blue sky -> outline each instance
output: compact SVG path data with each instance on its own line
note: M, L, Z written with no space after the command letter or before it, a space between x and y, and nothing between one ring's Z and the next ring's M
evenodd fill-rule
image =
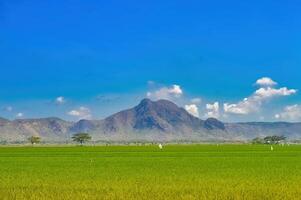
M216 117L225 121L301 121L301 99L298 91L301 87L301 13L301 3L297 1L202 1L69 1L56 0L41 1L0 0L0 116L12 119L17 118L30 118L56 116L70 120L76 120L80 118L102 118L122 109L133 106L148 94L152 99L167 98L186 108L201 118ZM279 84L255 84L257 80L266 77ZM261 88L265 95L271 95L257 98L259 93L255 92Z

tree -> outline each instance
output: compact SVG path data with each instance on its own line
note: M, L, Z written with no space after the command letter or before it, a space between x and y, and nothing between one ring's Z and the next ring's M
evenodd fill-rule
M78 134L74 134L72 137L72 140L81 144L82 146L83 144L84 143L88 141L91 140L91 136L87 133L76 133Z
M37 144L41 142L41 138L38 136L30 136L32 137L28 138L29 141L32 145Z
M260 138L261 137L257 137L252 140L252 144L263 144L264 143L264 139Z
M275 136L268 136L264 138L265 145L266 144L279 144L280 142L285 140L286 138L286 137L282 135L283 136L279 136L273 135Z

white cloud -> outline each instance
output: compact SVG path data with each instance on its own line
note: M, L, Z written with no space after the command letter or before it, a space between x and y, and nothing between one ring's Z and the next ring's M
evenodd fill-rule
M225 113L238 114L243 114L243 115L258 111L260 107L262 102L252 96L250 98L246 98L243 100L235 104L231 104L225 103L224 106L224 111Z
M277 82L274 81L270 78L268 77L264 77L259 79L256 81L256 84L263 87L266 86L273 86L277 85Z
M190 104L192 105L185 105L185 110L191 114L196 117L199 117L199 113L198 108L195 104Z
M91 112L89 108L85 107L81 106L83 107L81 107L78 109L72 110L68 112L68 115L76 117L79 119L88 119L92 118Z
M191 103L196 104L200 104L202 101L202 99L200 98L193 98L192 100L191 98Z
M219 118L220 114L219 109L219 102L216 102L212 104L206 104L206 106L207 112L206 117L210 118L211 117L215 118Z
M56 104L59 104L60 105L65 103L66 101L64 97L62 96L60 96L55 99Z
M293 94L297 93L297 90L293 89L289 89L285 87L277 89L271 88L272 87L268 87L266 88L261 88L255 91L255 95L262 98L267 98L279 96L289 96Z
M173 85L173 87L169 89L169 93L172 94L179 96L180 96L184 93L183 92L179 85Z
M234 114L241 114L245 115L251 113L259 111L261 108L262 104L274 98L282 96L289 96L297 93L297 90L293 89L289 89L286 87L284 87L277 89L269 86L276 85L276 82L269 78L263 78L256 81L257 85L263 86L257 90L249 97L237 103L232 104L226 103L224 105L224 112Z
M172 100L172 99L181 97L183 95L183 91L179 85L173 85L170 87L164 87L160 88L157 90L149 92L147 92L147 97L153 99L157 100L162 99Z
M19 112L21 113L17 113L16 117L18 118L22 118L24 115L24 113L23 113Z
M300 121L301 119L301 105L296 104L294 105L286 106L281 113L275 115L275 118L278 119L286 120L291 121Z

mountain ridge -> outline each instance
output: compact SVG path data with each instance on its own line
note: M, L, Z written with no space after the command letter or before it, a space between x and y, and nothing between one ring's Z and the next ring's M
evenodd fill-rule
M190 140L194 141L211 140L248 140L258 136L275 135L284 135L293 139L301 138L301 123L279 122L251 122L225 123L214 118L209 118L205 120L200 119L188 113L185 109L178 106L173 102L166 100L151 101L150 99L143 99L138 105L132 108L120 111L102 120L91 120L83 119L76 122L70 122L56 117L52 117L33 119L24 119L8 120L0 117L0 140L11 141L25 141L29 136L36 135L42 137L44 141L69 141L72 134L79 132L89 132L92 136L94 140L116 140L120 141L137 140L148 140L152 141L157 140Z

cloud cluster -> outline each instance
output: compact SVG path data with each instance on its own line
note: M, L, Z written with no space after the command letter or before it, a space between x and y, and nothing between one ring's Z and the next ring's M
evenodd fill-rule
M289 96L294 94L298 91L294 89L289 89L286 87L278 88L278 89L273 87L278 84L270 78L265 77L257 80L256 85L262 86L254 92L250 97L245 98L241 101L237 103L232 104L226 103L224 105L224 111L225 113L236 114L240 114L244 115L259 111L261 108L262 104L274 98L282 96Z
M155 100L164 99L168 100L172 100L176 98L180 98L183 94L183 91L179 85L173 85L170 87L162 87L154 91L148 92L147 93L147 97Z
M268 86L272 87L278 84L278 83L272 80L272 79L268 77L265 77L261 78L256 81L256 85L258 85L264 87L270 87Z
M206 117L209 118L219 118L220 116L220 114L219 107L220 109L219 102L216 102L212 104L206 104L207 114L206 112Z
M189 104L191 105L185 105L185 110L191 114L196 117L199 117L199 111L197 105L193 104Z
M278 119L284 120L297 121L301 120L301 105L296 104L294 105L286 106L281 113L275 115L275 118Z
M244 115L247 117L252 117L257 115L248 115L255 113L260 113L261 109L269 102L275 98L289 96L296 94L298 90L285 87L278 87L278 83L269 77L264 77L257 80L254 85L258 87L251 95L237 102L223 102L215 101L209 103L205 100L198 97L192 98L188 98L184 94L184 92L181 86L176 84L168 86L157 85L154 81L149 81L147 86L152 87L146 94L148 98L155 100L164 99L174 101L183 106L187 112L196 117L209 118L231 118L236 116L234 115ZM301 105L296 104L284 107L282 111L274 115L274 119L283 120L297 121L301 120ZM78 119L91 119L92 117L91 110L87 107L82 106L76 109L70 110L69 112L63 111L66 114ZM119 95L111 94L97 96L96 100L103 102L110 102L119 98ZM67 102L64 96L59 96L51 101L61 106ZM2 107L2 111L11 112L17 109L10 106ZM17 111L12 115L16 115L16 118L24 118L24 113ZM264 120L263 111L258 119Z
M55 101L56 104L61 105L65 103L66 101L64 97L62 96L60 96L56 98Z
M286 87L281 88L277 89L269 87L267 88L261 88L257 90L256 91L254 96L260 99L264 99L271 98L279 96L289 96L296 93L298 91L294 89L289 89Z
M77 109L69 111L67 114L71 116L76 117L79 119L91 119L92 117L91 110L88 108L83 106L81 107L80 107Z
M15 115L16 118L19 119L24 117L24 113L20 112L18 112L14 114L13 113L13 110L16 110L11 106L6 106L5 108L4 106L2 110L9 113L12 113L14 115Z

